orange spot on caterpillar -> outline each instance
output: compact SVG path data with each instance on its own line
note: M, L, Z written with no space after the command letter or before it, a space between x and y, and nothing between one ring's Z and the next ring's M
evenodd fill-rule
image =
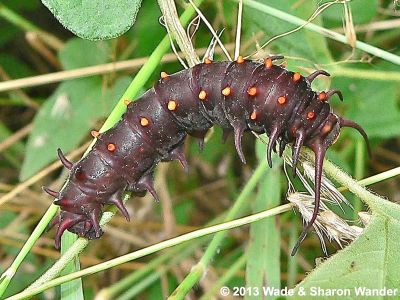
M116 149L116 145L112 143L109 143L107 146L107 150L111 152L114 152Z
M248 95L253 96L255 96L257 93L257 88L255 87L250 87L247 91Z
M126 106L128 106L131 102L132 101L126 99L123 101Z
M286 102L286 97L284 96L280 96L277 101L280 105L284 105Z
M300 80L301 78L301 74L297 72L295 74L294 72L293 79L295 82Z
M141 126L145 127L149 125L149 120L147 118L143 117L140 119L140 122Z
M319 100L322 101L322 102L327 100L327 96L326 92L320 92L319 96L318 97Z
M206 91L202 90L201 90L198 96L200 100L205 100L207 98L207 94Z
M232 92L230 87L227 87L222 90L222 94L225 96L229 96L231 93Z
M257 115L256 111L253 111L250 116L251 121L252 120L256 120L257 116Z
M163 80L164 79L168 78L169 74L168 76L168 73L167 73L163 71L163 73L162 71L160 76Z
M307 113L307 119L310 120L314 118L315 116L315 112L313 111L311 111Z
M97 138L100 134L98 131L92 130L91 133L92 137Z
M271 58L266 58L264 61L264 63L266 67L266 68L270 69L268 68L272 68L273 64Z
M238 64L240 64L244 63L244 59L243 56L238 56L237 61Z
M212 62L212 60L208 58L205 58L204 63L207 64L211 64Z
M167 105L168 110L173 111L175 111L177 106L177 104L174 100L170 100Z

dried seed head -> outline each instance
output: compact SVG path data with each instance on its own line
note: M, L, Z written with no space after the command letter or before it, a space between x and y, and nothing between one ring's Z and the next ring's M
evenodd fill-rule
M350 207L353 208L349 201L342 195L331 181L323 174L321 181L321 192L322 196L326 198L329 203L335 204L341 206L342 203L344 203ZM305 177L309 179L314 184L315 172L315 168L311 163L304 160L301 160L304 173ZM312 196L314 193L313 189L309 185L309 188L306 187ZM307 183L303 182L304 186Z
M321 246L324 253L327 254L323 234L327 237L329 241L336 241L341 248L344 241L352 241L362 233L363 228L348 225L345 221L328 208L325 203L328 199L321 198L321 205L319 214L313 226L321 242ZM288 200L294 204L302 216L305 223L308 223L311 219L314 207L314 196L296 192L288 194Z

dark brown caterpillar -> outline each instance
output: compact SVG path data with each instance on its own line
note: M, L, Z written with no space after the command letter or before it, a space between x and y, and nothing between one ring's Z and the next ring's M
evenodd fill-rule
M263 63L245 60L241 56L235 61L213 62L207 58L203 63L171 75L163 72L158 83L136 101L128 104L126 112L121 120L111 129L97 136L98 140L90 152L78 162L73 164L66 159L59 149L58 154L64 166L71 170L69 177L64 189L59 193L46 188L43 189L56 199L54 203L61 207L61 214L53 221L53 225L58 224L54 245L59 249L61 236L66 229L81 236L91 239L99 238L103 233L98 223L106 204L115 204L128 221L129 215L122 201L123 191L143 192L148 191L157 199L153 184L153 171L158 162L163 161L179 160L186 169L187 165L182 149L185 137L189 134L199 139L201 148L206 131L215 124L221 126L225 136L233 130L236 150L244 164L245 160L241 147L241 139L244 132L250 130L260 134L265 132L270 137L266 156L271 167L271 154L278 141L280 156L288 143L293 143L293 170L295 171L300 148L304 145L310 148L315 154L315 205L312 218L301 234L296 249L312 226L317 216L319 209L322 166L325 153L328 148L337 138L342 127L352 127L358 130L367 141L367 135L357 123L342 118L333 113L327 101L332 95L337 94L341 100L343 95L337 90L315 93L311 88L311 82L319 75L330 76L327 72L319 70L306 77L273 64L274 60L283 58L280 56L270 56Z

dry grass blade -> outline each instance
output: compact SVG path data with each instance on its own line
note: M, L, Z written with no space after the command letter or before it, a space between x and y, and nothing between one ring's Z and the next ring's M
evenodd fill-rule
M33 124L31 123L29 124L17 131L12 135L7 138L0 143L0 153L11 146L18 141L22 139L28 135L31 131L33 127Z
M1 197L0 198L0 205L4 204L5 203L10 200L18 194L26 189L41 179L48 175L48 174L62 166L61 162L60 161L56 161L45 168L34 176L18 185L12 190L6 194ZM71 153L68 157L68 158L72 159L78 157L85 151L89 144L88 142L72 152Z

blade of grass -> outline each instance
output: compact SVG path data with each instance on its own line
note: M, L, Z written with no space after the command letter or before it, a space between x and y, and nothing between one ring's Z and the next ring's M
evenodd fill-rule
M66 300L83 300L84 298L83 291L82 282L81 278L79 278L66 283L61 285L61 299ZM66 274L65 275L80 269L80 265L79 256L75 255L73 259L65 268L61 274ZM76 240L75 236L70 233L66 235L62 243L66 243L70 244L72 242ZM62 246L63 249L67 249L64 244Z
M250 235L248 247L246 250L247 261L246 268L246 286L250 289L257 288L261 291L265 287L273 287L280 290L280 230L277 226L276 220L272 219L265 219L258 222L252 223L250 227ZM274 154L273 168L267 170L266 174L259 183L257 196L254 205L253 214L278 205L281 199L281 168L282 160ZM258 139L256 143L256 151L258 160L261 161L265 160L265 145ZM251 294L246 294L245 299L256 299L259 297Z
M47 226L56 213L58 209L58 207L54 205L51 205L46 212L24 245L11 265L1 276L0 281L1 279L0 288L0 297L3 295L8 286L18 269L21 264L28 253Z
M4 5L0 3L0 16L12 24L24 31L29 32L37 32L41 39L45 42L50 46L57 50L61 49L63 46L63 42L55 36L46 32L42 30L34 24L30 22L26 19Z

